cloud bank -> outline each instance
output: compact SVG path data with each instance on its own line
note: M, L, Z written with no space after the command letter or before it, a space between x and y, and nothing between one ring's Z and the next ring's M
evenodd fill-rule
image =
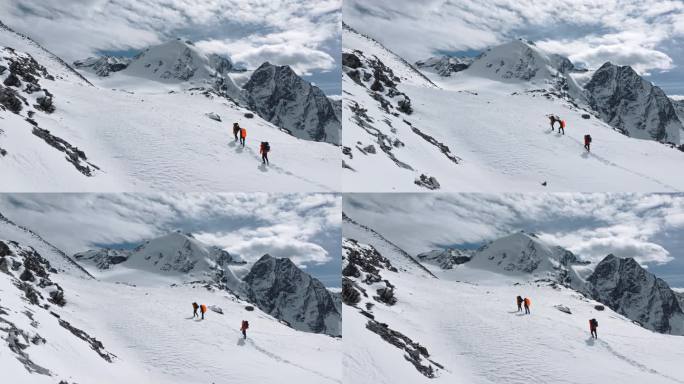
M198 240L220 247L253 262L265 253L278 257L288 257L301 266L340 263L334 256L340 252L318 238L339 236L341 217L341 196L331 194L251 194L21 194L0 196L0 212L17 223L30 228L66 252L74 253L102 245L133 244L177 230L192 232ZM339 249L339 239L335 245Z
M591 261L599 261L609 253L622 257L632 257L645 266L656 266L684 259L680 238L684 230L684 194L497 194L411 194L355 195L345 197L344 211L354 219L375 229L412 254L450 245L481 244L520 230L535 232L546 240L564 247Z
M205 0L201 1L183 0L81 0L59 1L29 0L7 0L0 3L0 20L14 29L28 35L68 61L85 58L103 51L116 51L137 50L178 37L183 37L197 42L197 46L210 52L224 55L251 68L255 67L266 61L282 65L291 65L301 76L315 71L329 71L337 67L329 49L340 39L341 0L324 0L313 2L301 0Z
M454 2L431 0L418 4L410 0L382 1L345 0L343 7L343 19L351 26L377 39L402 56L413 61L434 55L438 52L452 52L483 49L519 37L535 40L538 46L567 56L574 62L594 69L607 61L622 65L629 65L642 74L673 69L683 57L674 57L666 47L684 37L684 2L669 0L608 0L604 1L582 0L571 1L559 0L536 1L500 0L462 0Z

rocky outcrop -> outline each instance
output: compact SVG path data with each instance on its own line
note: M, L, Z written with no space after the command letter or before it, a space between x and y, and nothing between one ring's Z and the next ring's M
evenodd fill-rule
M419 69L434 72L443 77L449 77L454 73L462 71L468 68L474 59L470 57L454 57L443 55L445 56L438 56L418 61L415 64Z
M257 261L243 280L246 285L245 289L249 300L262 310L280 320L284 320L293 328L304 331L318 333L323 333L333 336L341 336L341 316L332 294L320 281L301 270L288 258L275 258L267 254Z
M446 249L434 250L416 255L419 260L435 264L439 266L443 269L451 269L456 265L464 264L470 260L475 250L468 250L452 248L448 248Z
M607 62L596 71L589 82L585 85L588 101L591 107L599 113L601 119L628 136L643 139L649 139L664 142L669 142L680 145L680 132L684 129L671 101L660 88L645 80L640 76L629 66L620 66Z
M601 261L587 280L586 292L589 296L628 318L651 330L662 333L684 335L684 314L676 294L670 288L666 282L652 274L642 267L632 258L619 258L611 254Z
M341 139L341 123L332 101L317 87L302 79L288 66L278 66L266 62L254 71L244 88L245 97L248 107L264 119L285 130L289 133L302 139L328 142L339 146Z
M131 60L130 58L109 56L105 55L106 56L94 57L90 57L86 59L74 61L73 64L75 68L91 71L101 77L108 77L111 73L123 70L127 68Z

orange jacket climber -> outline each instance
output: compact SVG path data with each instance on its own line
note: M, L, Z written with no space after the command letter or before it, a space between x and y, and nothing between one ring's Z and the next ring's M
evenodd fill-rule
M201 318L204 319L204 314L205 314L207 310L207 306L205 304L201 304L200 306Z
M525 298L524 301L524 305L528 307L531 305L531 300L529 298Z
M245 137L246 139L247 133L246 128L241 128L240 131L240 137L244 139Z

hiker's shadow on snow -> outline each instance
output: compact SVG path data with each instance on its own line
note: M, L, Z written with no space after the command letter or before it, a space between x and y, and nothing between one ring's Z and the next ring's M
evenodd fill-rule
M228 146L233 147L234 147L238 144L234 141L230 141L228 145Z
M584 151L581 153L581 157L586 159L589 158L590 154L588 153L590 152Z
M244 147L240 146L238 146L236 150L237 153L242 153L244 151Z
M508 313L513 314L519 313L519 311L508 311Z
M241 337L239 339L238 337L237 345L240 346L244 346L245 344L245 339Z
M261 163L263 164L260 164L257 168L262 172L267 172L268 170L268 169L265 164Z
M595 340L592 338L588 338L590 339L585 340L585 343L589 346L594 346L595 344Z

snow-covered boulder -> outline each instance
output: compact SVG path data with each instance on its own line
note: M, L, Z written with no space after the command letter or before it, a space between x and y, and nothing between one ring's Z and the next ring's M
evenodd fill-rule
M341 336L341 314L338 309L331 294L320 281L301 270L288 258L275 258L267 254L257 261L243 280L246 284L246 289L249 300L262 310L281 320L285 321L293 328L309 332L322 333L334 336Z
M297 137L308 140L323 141L339 145L341 140L341 124L332 101L317 87L309 83L300 77L288 66L278 66L265 62L255 70L244 87L245 95L248 107L264 119L285 130Z
M598 69L585 86L588 96L588 101L592 108L600 114L601 119L605 121L622 132L632 137L673 143L679 146L681 132L684 128L671 101L661 89L641 77L630 66L620 66L607 62Z

